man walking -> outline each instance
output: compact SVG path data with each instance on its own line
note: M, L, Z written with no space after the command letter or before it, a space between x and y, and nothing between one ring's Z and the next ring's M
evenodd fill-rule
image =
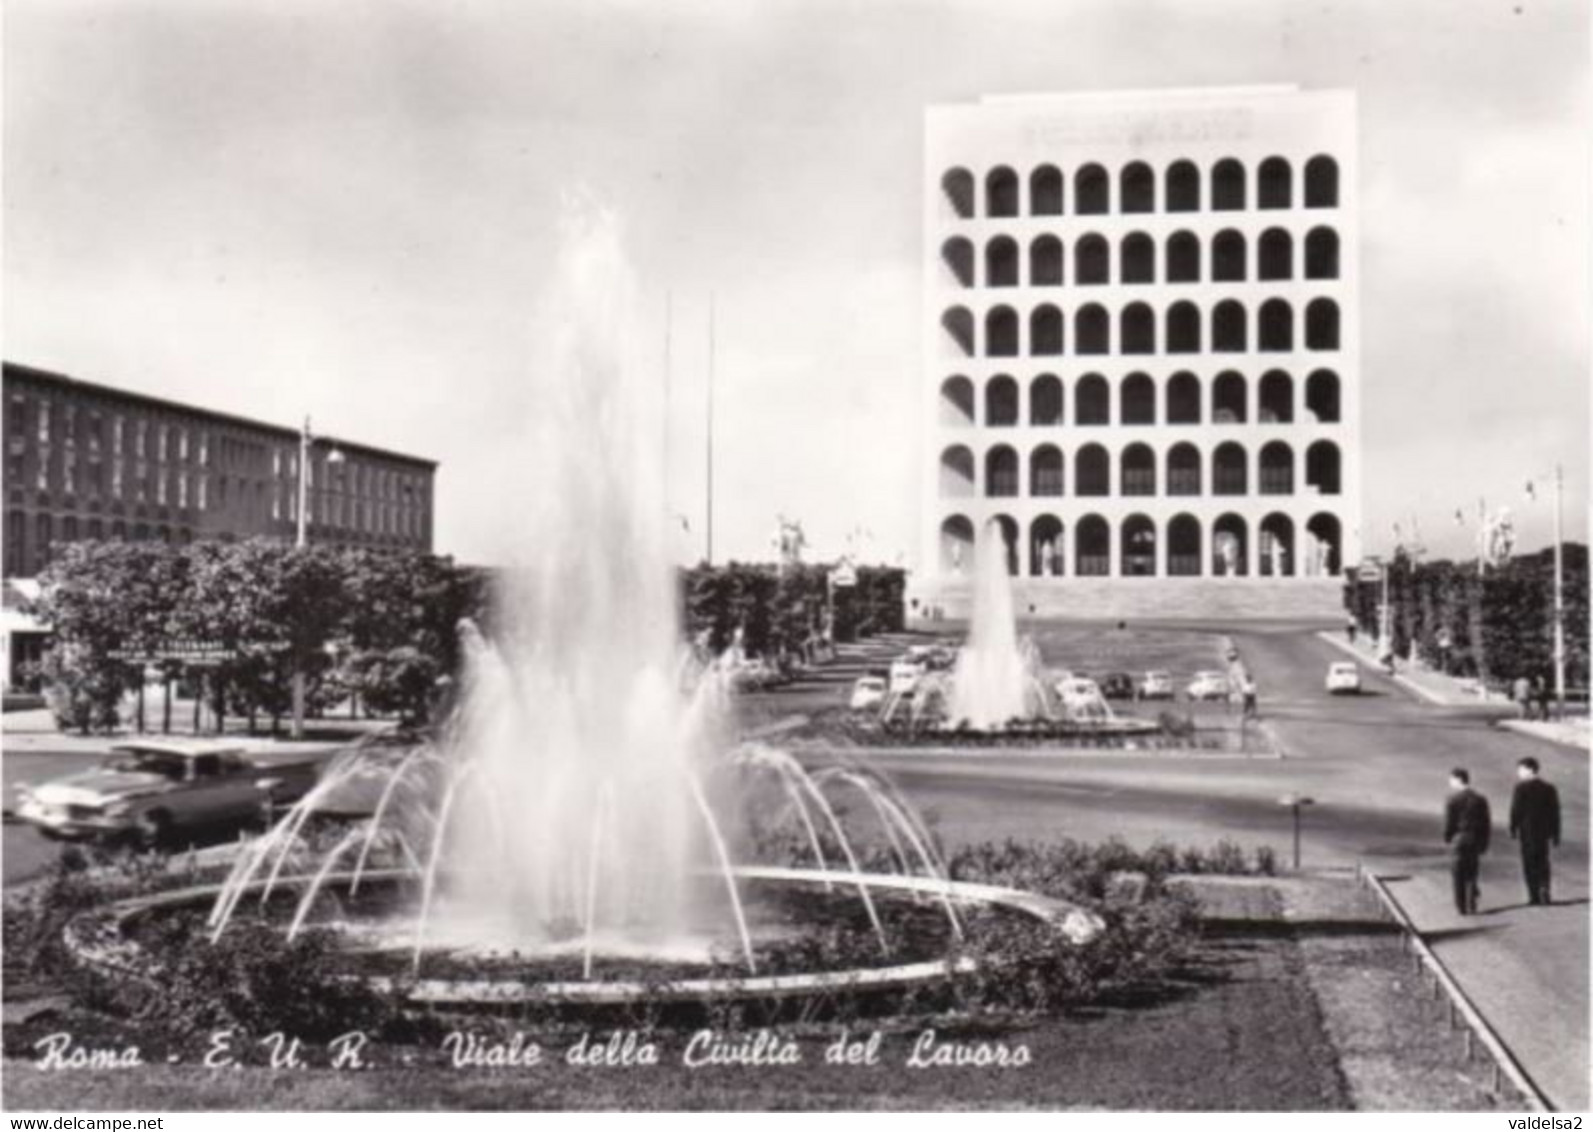
M1519 780L1513 792L1509 820L1509 835L1520 842L1523 873L1531 905L1550 905L1550 845L1558 847L1560 838L1560 807L1556 788L1539 777L1540 766L1536 758L1529 756L1518 759L1517 770Z
M1454 895L1457 911L1464 915L1476 914L1479 894L1478 877L1480 858L1487 850L1491 828L1491 813L1486 799L1470 787L1469 771L1455 767L1450 776L1451 793L1446 803L1444 841L1451 846Z

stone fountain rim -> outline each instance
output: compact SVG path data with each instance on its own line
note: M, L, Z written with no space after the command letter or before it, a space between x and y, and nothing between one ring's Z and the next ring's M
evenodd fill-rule
M980 969L978 959L961 957L838 971L680 979L655 983L632 980L537 982L514 979L418 979L411 983L384 976L348 975L382 994L404 988L406 1001L414 1005L476 1007L533 1003L601 1006L688 1000L709 997L721 1000L779 999L837 991L872 991L919 985ZM922 877L769 866L735 866L730 872L739 879L880 889L945 897L959 904L1003 907L1055 927L1075 947L1093 938L1105 927L1100 917L1071 902L1031 892L975 882ZM148 978L137 962L141 949L121 931L131 918L160 909L195 903L220 894L223 884L207 884L125 899L75 917L65 928L64 941L74 957L88 966L116 975ZM107 916L115 927L114 941L87 938L87 923L104 924ZM362 878L374 882L404 879L414 875L406 870L367 870ZM310 875L277 879L276 887L290 888L311 882ZM257 892L269 882L261 879L246 886L246 892ZM325 880L350 880L353 873L336 873Z

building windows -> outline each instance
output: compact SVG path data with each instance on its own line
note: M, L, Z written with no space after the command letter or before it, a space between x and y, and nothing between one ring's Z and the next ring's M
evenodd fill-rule
M1165 248L1166 278L1168 283L1199 282L1201 277L1201 247L1199 239L1187 230L1174 233L1168 240Z
M1212 424L1246 423L1246 383L1241 375L1231 370L1218 375L1213 385L1212 408Z
M1081 518L1076 525L1075 540L1075 573L1080 576L1106 576L1110 574L1110 527L1100 515L1090 514Z
M1081 215L1107 214L1110 210L1110 180L1105 168L1093 163L1083 166L1075 175L1075 213Z
M1154 242L1146 233L1132 233L1122 241L1120 255L1120 280L1126 284L1151 284L1155 282L1155 268L1156 258Z
M986 313L986 355L994 357L1010 357L1019 354L1019 321L1017 312L1009 307L997 306Z
M1152 309L1145 303L1132 303L1124 308L1120 317L1120 347L1123 354L1153 354L1156 349L1156 317Z
M1262 447L1259 457L1259 493L1263 495L1289 495L1294 493L1293 468L1293 451L1287 443L1273 440Z
M1288 301L1275 298L1266 301L1260 308L1258 320L1258 344L1261 351L1291 351L1293 347L1293 312Z
M1294 524L1285 514L1273 513L1265 517L1258 528L1259 540L1259 572L1261 576L1293 576L1295 572L1294 549Z
M1034 426L1058 426L1064 422L1064 400L1062 383L1055 375L1046 374L1035 378L1030 387L1030 424Z
M1064 202L1064 179L1060 171L1053 165L1042 165L1034 170L1030 178L1030 190L1031 214L1038 216L1062 215Z
M167 504L167 470L161 466L157 466L155 473L156 501L157 505L163 506Z
M1030 245L1030 284L1036 286L1059 285L1064 284L1064 246L1056 236L1044 235L1035 239Z
M1110 459L1106 449L1098 444L1087 444L1080 448L1075 458L1075 490L1077 495L1093 497L1110 495Z
M47 400L42 398L38 401L36 415L38 426L38 444L47 445L51 440L51 403Z
M1292 205L1292 171L1288 161L1280 157L1270 157L1262 162L1258 169L1257 201L1259 209L1289 209Z
M189 505L189 482L187 470L177 472L178 495L177 504L179 508L187 509Z
M1184 513L1175 516L1169 521L1167 539L1167 573L1171 576L1199 576L1201 572L1201 529L1199 521L1189 514Z
M940 529L940 563L942 572L949 574L961 573L971 566L974 543L974 533L971 521L961 515L952 515L943 520Z
M21 510L12 510L7 512L6 520L4 568L6 576L21 576L27 572L26 541L26 517Z
M988 242L985 251L986 285L992 287L1016 287L1019 283L1019 255L1017 242L1008 236L1000 236Z
M1042 515L1031 524L1030 547L1030 576L1059 576L1064 573L1065 553L1063 546L1063 524L1055 515Z
M973 244L968 239L959 236L947 239L942 246L941 256L943 262L958 285L966 289L975 285L974 258L975 254Z
M1170 165L1165 176L1165 190L1166 212L1194 212L1200 210L1200 173L1194 164L1187 160L1179 160Z
M1121 529L1121 572L1124 577L1152 576L1156 574L1157 543L1155 525L1150 518L1142 514L1134 514L1125 519Z
M1317 299L1308 304L1305 314L1305 335L1307 348L1311 350L1336 350L1340 348L1340 326L1338 305L1330 299Z
M1247 315L1244 306L1236 300L1224 300L1215 306L1212 316L1212 350L1219 352L1242 352L1248 349L1247 338Z
M1063 455L1055 445L1044 444L1034 448L1030 458L1030 490L1032 495L1046 497L1063 496L1065 483Z
M177 433L178 442L177 446L178 450L178 459L183 462L187 462L189 458L189 435L186 428L179 426Z
M1308 377L1306 385L1306 406L1318 423L1338 423L1340 419L1340 397L1338 376L1331 370L1316 370Z
M1305 184L1304 203L1307 208L1321 208L1336 207L1338 203L1338 165L1331 157L1320 155L1311 159L1305 167L1304 180Z
M1192 303L1186 301L1172 304L1167 313L1167 352L1172 353L1198 353L1201 349L1201 323L1199 309Z
M1155 425L1156 388L1152 378L1142 373L1128 375L1121 386L1121 422L1126 425Z
M999 218L1016 217L1019 213L1019 184L1017 176L1012 169L1002 166L992 170L986 177L986 216Z
M1110 318L1104 306L1092 303L1080 308L1076 316L1076 352L1081 355L1099 355L1110 353Z
M1339 275L1339 240L1336 232L1331 228L1319 227L1308 232L1305 243L1305 278L1310 279L1337 279Z
M1149 213L1155 211L1155 176L1149 165L1142 162L1133 162L1124 167L1120 175L1120 205L1122 213Z
M961 219L970 219L974 216L975 182L973 176L967 169L955 168L946 172L942 178L941 185L943 193L955 217Z
M1244 576L1248 574L1248 528L1244 518L1230 513L1220 516L1213 525L1212 544L1212 573L1217 576Z
M207 510L208 504L208 474L201 472L195 477L196 497L196 507L198 511L203 512Z
M1201 420L1201 390L1199 381L1194 375L1187 372L1178 372L1169 380L1166 391L1166 419L1168 424L1199 424Z
M1012 497L1018 495L1018 459L1016 451L1008 445L995 445L987 451L985 462L985 496L990 497Z
M1341 489L1341 470L1339 448L1330 441L1318 441L1307 449L1305 463L1305 481L1307 488L1323 495L1338 495Z
M945 497L961 497L972 496L975 492L975 468L973 452L965 445L953 445L943 450L940 460L940 496ZM343 523L343 500L340 496L338 503L338 522Z
M1043 303L1031 313L1030 328L1031 354L1038 356L1062 355L1064 348L1064 322L1062 312L1055 306ZM1014 342L1013 354L1018 353ZM1014 339L1016 333L1014 315Z
M1007 375L997 375L987 383L985 392L986 408L985 424L991 427L1016 426L1019 419L1019 391L1016 381Z
M111 466L111 494L114 499L119 500L124 499L124 465L120 458L113 458Z
M943 382L941 388L940 407L941 411L940 418L943 425L954 427L967 427L975 424L974 405L974 386L966 376L954 375Z
M1080 239L1075 245L1075 283L1081 285L1106 284L1110 282L1110 249L1105 237L1095 234L1090 234Z
M143 419L137 419L134 423L134 454L136 459L143 460L147 457L147 430L148 422Z
M1142 443L1134 443L1124 448L1120 457L1120 494L1127 496L1154 496L1156 489L1156 465L1154 453L1150 447Z
M1248 481L1245 451L1241 445L1230 441L1218 445L1213 453L1213 494L1218 495L1243 495L1248 493Z
M1293 422L1293 381L1287 373L1277 370L1269 372L1262 377L1259 388L1258 420L1263 424L1276 423L1285 424Z
M1167 458L1167 494L1177 496L1199 496L1202 490L1201 457L1199 451L1193 444L1182 442L1170 448Z
M1265 281L1289 280L1293 273L1293 246L1292 237L1288 231L1279 228L1265 230L1260 239L1258 249L1258 279Z
M157 439L157 461L163 464L168 461L169 453L169 424L161 423L158 428Z
M1247 276L1246 268L1247 252L1246 240L1242 233L1232 229L1226 229L1216 234L1212 246L1212 279L1218 282L1244 281Z
M1211 177L1211 208L1216 211L1231 211L1242 210L1246 208L1245 173L1243 165L1235 159L1224 159L1213 166Z
M65 447L62 456L62 484L63 492L67 495L75 495L77 491L76 462L76 451L71 447Z
M209 434L204 431L200 431L198 435L198 462L201 467L209 467Z

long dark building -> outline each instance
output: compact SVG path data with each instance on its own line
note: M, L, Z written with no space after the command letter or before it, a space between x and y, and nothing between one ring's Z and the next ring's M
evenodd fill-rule
M158 540L173 543L213 538L296 537L299 519L301 431L77 379L7 361L3 365L6 501L3 572L5 578L35 577L62 544L84 539ZM306 534L310 542L430 550L433 542L435 461L333 437L316 436L309 447Z

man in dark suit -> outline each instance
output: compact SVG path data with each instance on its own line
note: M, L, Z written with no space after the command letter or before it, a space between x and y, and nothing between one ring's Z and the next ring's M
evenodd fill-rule
M1454 895L1457 910L1463 915L1476 914L1479 894L1478 877L1480 856L1487 851L1491 829L1491 813L1486 799L1471 788L1468 770L1455 767L1450 776L1451 793L1446 803L1444 841L1451 846Z
M1558 847L1560 838L1560 807L1556 788L1539 777L1540 766L1535 758L1528 756L1518 760L1518 781L1513 794L1509 819L1509 836L1519 841L1525 882L1528 890L1529 904L1550 904L1550 845Z

